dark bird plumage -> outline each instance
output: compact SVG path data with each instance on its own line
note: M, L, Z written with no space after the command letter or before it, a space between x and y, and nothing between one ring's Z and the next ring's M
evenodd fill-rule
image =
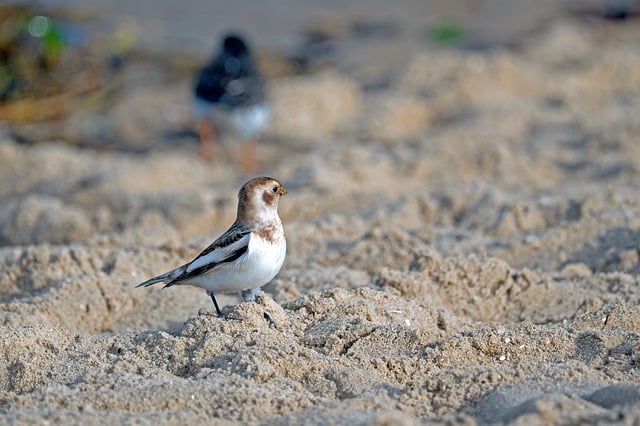
M194 90L196 98L206 102L230 109L237 107L244 107L264 101L265 95L264 83L258 72L253 56L247 42L239 35L231 34L224 38L219 51L207 65L201 69L196 79Z

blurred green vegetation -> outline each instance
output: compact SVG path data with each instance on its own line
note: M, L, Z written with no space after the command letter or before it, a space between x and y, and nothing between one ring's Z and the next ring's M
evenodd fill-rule
M47 120L57 120L66 118L74 108L81 104L86 105L87 95L106 93L125 58L134 49L135 41L132 37L122 37L122 31L99 38L98 42L94 41L88 27L92 17L70 14L63 10L50 10L28 5L0 5L0 120L9 123L26 123Z
M459 25L455 23L444 23L428 28L426 31L426 36L428 40L434 43L444 45L451 45L463 42L467 35L465 30Z

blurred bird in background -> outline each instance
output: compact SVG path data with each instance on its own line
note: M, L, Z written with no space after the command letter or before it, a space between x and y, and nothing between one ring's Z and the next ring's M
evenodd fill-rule
M220 129L231 131L243 139L242 166L245 170L253 170L256 166L255 139L268 123L270 114L265 95L265 84L258 71L248 43L238 34L228 34L223 39L219 50L209 63L199 71L195 81L193 113L197 121L200 144L199 151L204 158L211 159L216 155L216 137Z

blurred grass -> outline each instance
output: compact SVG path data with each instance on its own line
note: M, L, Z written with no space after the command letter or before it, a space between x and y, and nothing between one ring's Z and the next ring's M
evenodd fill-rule
M120 43L105 43L96 46L91 44L91 35L86 28L88 19L69 14L62 10L50 10L28 5L0 5L0 120L9 123L24 123L63 119L69 115L77 103L87 94L103 88L114 71L110 59L116 55L125 55L134 43L128 39L126 49L120 49Z
M458 44L465 40L467 35L465 30L459 24L453 23L443 23L426 29L426 37L430 42L441 45L451 45Z

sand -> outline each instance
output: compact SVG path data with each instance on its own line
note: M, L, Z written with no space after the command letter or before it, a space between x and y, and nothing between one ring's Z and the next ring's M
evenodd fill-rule
M21 144L15 134L35 129L2 127L0 144L0 424L387 424L635 424L640 422L640 287L640 144L640 35L636 23L614 23L566 17L552 20L512 46L481 50L439 48L425 43L407 43L393 62L374 51L387 52L384 40L358 39L361 54L349 62L333 62L305 74L273 76L269 80L274 117L258 148L259 169L248 174L238 167L241 148L231 134L223 137L220 156L211 164L198 157L194 138L178 137L188 100L189 77L153 78L122 95L101 121L92 113L71 117L53 136L36 144ZM289 246L285 266L257 303L241 303L236 296L221 297L225 317L219 318L202 290L184 287L135 289L136 284L192 258L234 220L237 188L251 175L277 176L289 190L279 206ZM92 149L97 127L131 149ZM83 148L64 142L64 134L86 141Z

